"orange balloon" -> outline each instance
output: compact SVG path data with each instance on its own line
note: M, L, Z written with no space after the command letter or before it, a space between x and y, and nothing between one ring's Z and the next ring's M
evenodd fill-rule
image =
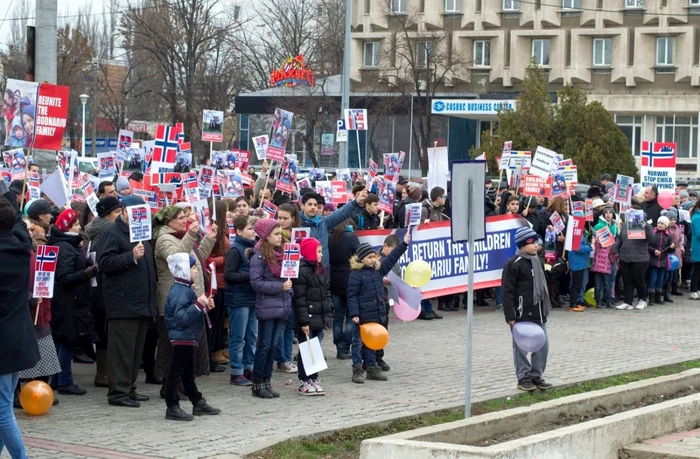
M362 341L366 347L372 350L379 350L384 348L389 343L389 334L386 328L380 324L376 323L368 323L361 325L360 330Z
M42 381L31 381L22 388L20 395L20 402L23 409L28 413L32 415L42 415L49 411L52 407L54 399L54 395L53 391L49 385Z

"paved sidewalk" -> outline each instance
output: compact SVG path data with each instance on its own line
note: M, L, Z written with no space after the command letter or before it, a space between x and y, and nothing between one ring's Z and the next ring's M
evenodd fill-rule
M282 394L282 398L270 401L252 398L250 389L229 386L227 373L197 379L200 389L211 404L224 410L220 417L194 419L192 423L175 423L164 420L165 403L158 396L158 386L140 384L139 391L153 397L138 410L107 406L106 390L92 387L94 366L73 364L76 382L89 391L84 397L59 396L61 404L43 417L32 417L16 410L31 458L198 458L234 458L289 437L343 428L462 404L464 400L465 339L466 313L446 313L444 320L420 321L404 324L394 319L389 328L391 339L385 359L392 366L388 383L369 381L362 385L352 384L350 362L336 360L331 334L327 333L323 345L330 369L321 374L327 396L310 398L297 395L296 384L285 386L284 381L295 376L275 372L272 383ZM564 384L693 359L700 358L700 303L681 299L676 304L649 308L642 311L588 310L581 314L556 309L549 318L550 356L546 378L555 384ZM516 393L509 332L502 315L490 308L476 308L475 319L473 401ZM183 409L191 409L189 402L183 402Z

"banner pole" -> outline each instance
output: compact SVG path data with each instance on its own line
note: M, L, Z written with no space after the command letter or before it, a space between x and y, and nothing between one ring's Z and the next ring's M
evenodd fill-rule
M359 130L355 130L356 135L358 160L358 168L359 174L361 177L362 173L362 165L361 158L360 141L359 136L360 132Z
M475 220L473 214L474 204L473 180L470 179L468 185L468 194L467 199L469 200L468 209L469 218L467 223L468 227L468 280L467 303L467 322L466 365L465 411L465 418L471 417L471 401L472 379L472 351L473 329L474 288L474 273L475 265L474 242L474 236L473 225Z
M29 163L29 157L25 157L25 167L23 185L22 189L22 193L20 201L20 206L19 204L20 211L23 211L23 207L25 202L25 198L27 186L27 179ZM33 156L33 148L32 148L27 151L32 153Z

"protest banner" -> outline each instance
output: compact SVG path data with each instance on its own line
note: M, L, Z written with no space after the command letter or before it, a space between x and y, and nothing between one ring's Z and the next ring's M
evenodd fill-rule
M206 199L202 199L193 203L193 212L200 227L200 233L205 235L211 231L212 225L208 204Z
M336 137L336 141L339 142L347 142L348 138L347 128L346 127L345 121L346 120L342 119L341 120L337 120Z
M616 178L615 192L613 196L613 202L617 203L630 205L633 191L634 179L633 177L618 174Z
M34 132L34 121L36 114L35 110L37 99L38 87L38 83L20 80L8 79L3 95L8 94L14 94L14 98L11 98L11 103L3 110L4 125L7 132L4 145L8 147L13 147L28 148L32 147ZM28 121L31 133L26 131L23 117ZM22 109L26 107L27 115L22 115Z
M612 246L615 242L615 238L608 227L606 226L597 230L596 231L596 237L601 246L605 248Z
M34 287L33 292L33 298L52 298L54 290L54 280L59 250L58 246L38 245L36 250Z
M525 169L529 169L531 165L531 151L511 151L509 155L508 168L511 170Z
M572 204L572 208L571 213L573 216L580 217L585 217L584 202L577 201L570 203Z
M152 238L151 213L148 205L142 205L130 206L126 208L129 223L130 241L132 243L136 242L147 241Z
M550 221L552 224L556 233L561 234L563 230L567 227L566 226L562 219L560 215L557 211L554 211L550 217Z
M629 239L646 239L646 235L644 227L647 224L644 219L644 210L637 210L629 209L626 214L627 235Z
M297 174L297 159L291 155L285 155L280 170L280 176L276 183L276 189L284 192L290 194L293 192Z
M585 218L587 222L593 222L593 214L592 199L586 199L585 202Z
M295 243L285 243L284 248L282 266L281 278L286 279L298 278L301 259L300 249L300 245Z
M675 142L658 142L642 141L640 182L642 187L647 187L652 185L656 185L659 191L666 190L674 190L676 178L676 157L677 147Z
M320 155L333 155L335 151L334 150L334 134L330 133L323 133L321 136Z
M66 86L62 86L45 83L41 83L38 88L37 103L35 108L36 114L34 121L34 130L32 147L37 149L58 150L62 149L62 141L65 128L67 123L70 88ZM28 123L23 119L25 127ZM23 114L23 118L27 115Z
M368 129L367 116L367 109L344 109L344 116L345 126L347 130L361 130L363 131Z
M468 252L466 243L452 243L451 222L445 221L421 225L413 229L411 243L407 251L398 262L402 274L410 262L420 259L431 264L432 274L431 280L420 289L424 299L465 292L467 288L468 265L467 260ZM526 220L516 215L504 215L486 218L486 238L475 242L475 254L474 289L480 289L500 286L502 270L508 260L515 254L516 248L514 241L515 232L518 228L528 226ZM401 240L405 234L406 228L391 230L379 230L357 231L359 242L367 242L379 251L385 239L389 234L394 234Z
M581 216L581 217L570 215L568 219L568 223L566 233L566 238L564 246L564 249L570 251L579 251L581 243L584 236L585 222L585 217Z
M262 160L266 159L267 148L269 143L269 135L262 135L251 138L254 144L256 155L258 160L262 161Z
M540 146L538 146L535 155L532 159L529 171L530 175L536 175L545 178L551 175L554 165L558 164L557 159L557 153L553 151Z
M202 135L202 141L209 142L223 142L223 131L224 115L223 111L209 110L203 110Z
M422 223L421 218L422 203L414 203L410 204L405 204L405 218L404 225L405 227L416 226Z
M115 157L113 152L109 152L107 153L97 153L98 163L100 168L99 175L100 178L104 178L111 177L115 175Z
M522 186L522 196L538 196L549 197L551 194L552 184L552 180L551 176L546 178L534 175L523 175L521 180Z
M273 116L272 135L266 153L267 159L277 161L283 161L286 149L288 139L290 135L292 126L292 121L294 113L277 108L276 109Z

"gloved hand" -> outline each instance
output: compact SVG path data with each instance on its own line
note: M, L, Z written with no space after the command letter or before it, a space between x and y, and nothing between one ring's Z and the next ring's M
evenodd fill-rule
M98 266L94 265L90 265L85 271L85 273L88 279L95 277L98 271Z

